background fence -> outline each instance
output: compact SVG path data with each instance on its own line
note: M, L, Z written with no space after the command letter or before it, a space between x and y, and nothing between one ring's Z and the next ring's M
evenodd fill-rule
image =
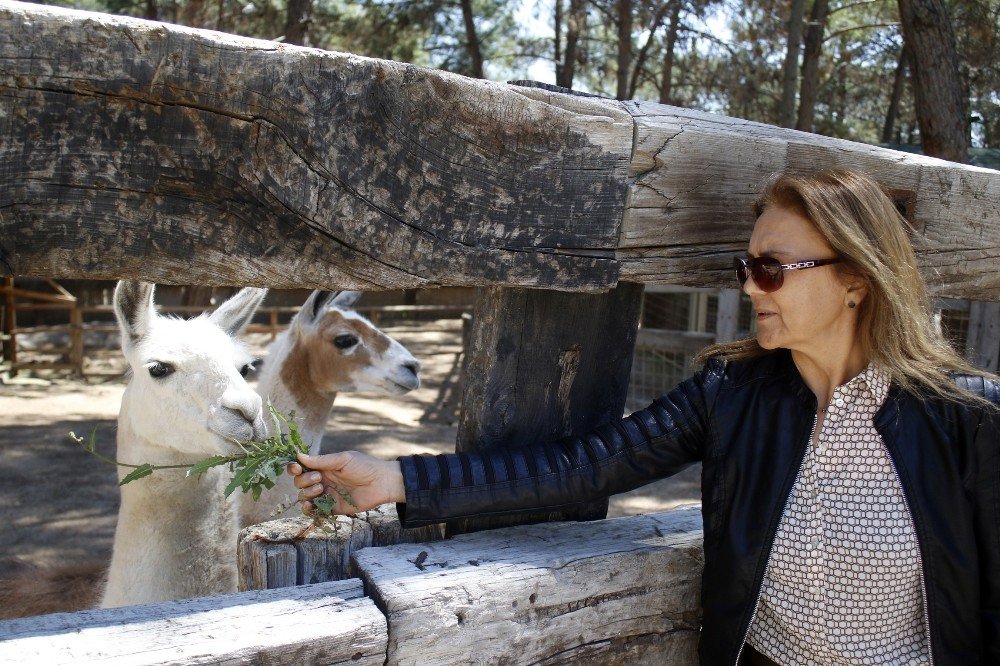
M84 294L75 295L54 280L20 280L17 288L10 277L0 287L0 319L2 323L0 371L56 371L83 377L118 376L123 370L118 349L118 335L110 302L111 289L100 285L84 288ZM628 410L640 409L697 370L693 358L706 345L753 335L756 330L751 301L742 291L649 285L643 294L639 328L633 355L627 405ZM472 289L453 288L437 298L442 302L430 303L420 296L434 292L399 291L366 298L377 302L357 308L377 325L392 327L430 320L468 318L472 308ZM989 321L989 304L957 299L940 299L935 305L942 329L953 345L979 366L996 371L998 346L996 324ZM285 328L300 306L296 305L270 304L261 307L247 331L274 337ZM210 305L186 305L167 298L161 312L190 317L214 306ZM304 300L304 294L289 292L268 301L289 302ZM28 317L30 325L17 324Z

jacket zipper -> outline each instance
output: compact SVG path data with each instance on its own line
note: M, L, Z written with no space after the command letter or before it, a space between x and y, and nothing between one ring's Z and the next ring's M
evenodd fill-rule
M922 550L915 520L905 488L898 473L895 461L884 440L880 435L882 447L885 451L905 504L913 530L915 540L917 544L917 555L923 607L924 613L924 622L927 641L929 665L933 666L934 662L931 638L931 630L929 618L929 606L924 571L924 563L922 555Z
M816 429L818 422L818 413L814 419L807 444L791 487L789 491L776 527L775 532L771 537L771 543L768 550L764 573L759 586L750 620L746 627L734 665L738 666L744 649L746 645L746 641L757 615L762 594L764 580L767 576L770 565L770 553L773 546L773 542L795 488L795 484L801 476Z

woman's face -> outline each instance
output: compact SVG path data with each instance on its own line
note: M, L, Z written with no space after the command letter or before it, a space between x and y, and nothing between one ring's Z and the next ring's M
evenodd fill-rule
M783 284L778 290L768 293L761 290L750 276L742 287L753 303L758 325L757 342L765 349L785 348L812 354L819 354L853 341L856 323L856 309L850 309L847 304L852 300L859 304L864 294L859 291L850 292L836 264L805 269L783 271ZM791 210L770 205L757 220L747 251L751 257L772 257L785 264L803 261L834 258L837 254L807 218Z

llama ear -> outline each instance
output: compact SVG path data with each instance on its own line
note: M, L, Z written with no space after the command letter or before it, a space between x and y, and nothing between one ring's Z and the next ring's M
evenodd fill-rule
M333 304L341 308L352 309L359 300L363 296L363 292L359 291L341 291L333 300Z
M150 283L135 281L119 281L115 289L113 300L115 313L122 335L122 348L133 346L149 333L151 323L156 314L153 303L154 285Z
M299 311L306 314L308 324L314 322L337 294L337 292L333 292L321 290L314 290L307 299Z
M215 324L225 332L232 337L237 337L250 322L256 310L263 300L267 293L267 289L257 288L244 288L225 302L209 316L209 321Z

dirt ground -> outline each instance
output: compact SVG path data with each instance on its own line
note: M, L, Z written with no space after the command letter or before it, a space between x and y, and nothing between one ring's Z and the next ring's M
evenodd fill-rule
M15 568L15 561L47 566L110 558L118 501L115 470L84 451L67 436L70 431L87 436L96 429L97 450L110 456L114 454L116 418L124 385L123 379L81 381L0 376L0 524L6 527L0 547L0 578ZM324 451L355 449L390 459L402 454L452 452L456 433L458 370L461 358L461 335L457 325L445 325L442 330L401 330L392 332L423 364L421 388L398 398L356 394L338 396L323 444ZM658 511L699 499L699 469L694 467L675 477L611 498L610 517ZM266 338L250 341L261 354Z

